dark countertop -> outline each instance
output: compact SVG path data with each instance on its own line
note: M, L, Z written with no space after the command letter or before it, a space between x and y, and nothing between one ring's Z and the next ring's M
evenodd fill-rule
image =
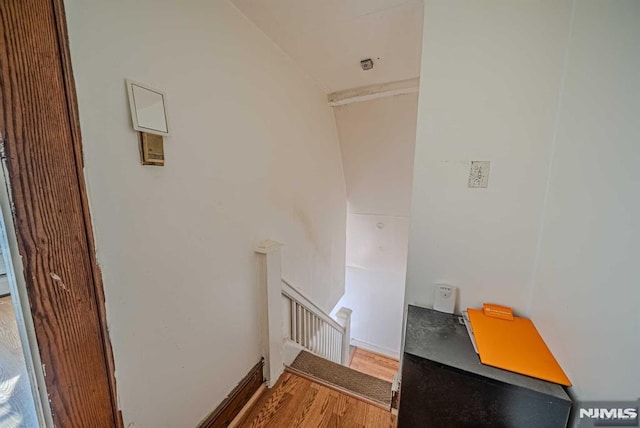
M479 357L475 352L465 326L459 322L459 315L452 315L421 307L409 305L407 319L405 345L404 352L422 358L498 381L528 389L555 397L561 400L571 401L569 397L562 386L557 384L481 364Z

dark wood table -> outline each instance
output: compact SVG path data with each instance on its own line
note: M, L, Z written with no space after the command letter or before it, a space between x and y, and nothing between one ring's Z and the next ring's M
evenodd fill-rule
M402 361L401 391L398 424L399 428L422 427L524 427L541 428L566 427L572 403L564 388L560 385L496 368L482 364L474 350L465 326L459 322L459 316L443 313L430 309L409 305L405 335L405 343Z

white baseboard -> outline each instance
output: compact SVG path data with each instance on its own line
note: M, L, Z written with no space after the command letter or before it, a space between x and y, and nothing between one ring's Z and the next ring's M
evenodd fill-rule
M382 347L366 342L353 338L351 340L351 344L356 347L371 351L394 359L399 360L400 358L400 353L396 351L386 348Z
M290 366L297 357L301 351L306 350L302 346L288 339L283 339L283 361L285 366Z

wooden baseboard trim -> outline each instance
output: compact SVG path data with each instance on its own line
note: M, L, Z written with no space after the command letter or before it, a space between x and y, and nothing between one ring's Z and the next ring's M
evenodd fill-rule
M228 428L235 428L240 426L244 421L253 408L253 407L260 399L267 389L265 382L260 387L254 394L247 403L236 416L230 424Z
M215 410L198 425L198 428L218 428L227 427L243 409L261 387L264 383L263 374L263 369L264 363L262 360L256 364L242 380L218 406Z

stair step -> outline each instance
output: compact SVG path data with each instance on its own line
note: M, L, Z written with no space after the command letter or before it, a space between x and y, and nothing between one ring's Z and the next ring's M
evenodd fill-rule
M380 405L388 409L391 405L392 391L392 384L388 382L335 363L302 350L290 367L293 370L337 387L342 390L351 392L355 395Z

